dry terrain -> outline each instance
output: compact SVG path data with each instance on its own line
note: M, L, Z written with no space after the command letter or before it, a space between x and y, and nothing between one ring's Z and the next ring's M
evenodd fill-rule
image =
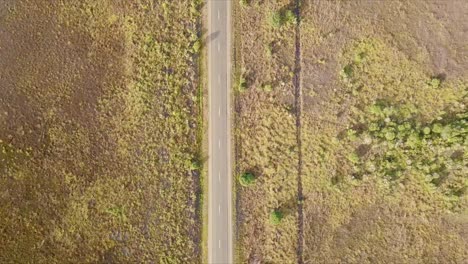
M84 0L55 1L19 0L2 0L0 7L0 263L201 263L201 247L200 180L200 145L201 121L198 71L199 31L201 0L162 1Z
M468 258L468 141L467 137L468 63L468 2L459 0L437 1L349 1L311 0L289 1L246 0L236 2L235 64L236 68L236 172L238 176L236 207L237 227L237 259L239 263L464 263Z

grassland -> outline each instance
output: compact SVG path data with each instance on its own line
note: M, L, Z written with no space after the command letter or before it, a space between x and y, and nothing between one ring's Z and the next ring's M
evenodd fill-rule
M202 131L199 80L200 16L201 0L169 1L93 1L89 0L51 1L7 0L0 4L0 238L0 263L198 263L202 261L201 233L201 135Z
M300 1L300 15L294 18L295 1L252 1L239 1L236 28L236 65L237 69L236 122L237 172L241 178L243 173L253 173L255 179L237 186L237 261L242 263L463 263L467 260L468 224L467 113L466 109L468 88L466 45L468 21L463 17L468 5L462 1ZM294 82L294 77L300 77L299 83ZM295 60L301 67L295 68Z

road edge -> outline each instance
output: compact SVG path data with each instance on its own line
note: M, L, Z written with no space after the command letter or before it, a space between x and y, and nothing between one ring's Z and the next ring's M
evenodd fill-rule
M198 36L201 46L198 63L199 71L199 80L198 99L200 110L199 135L198 135L200 143L199 155L201 160L200 177L201 198L200 199L200 214L199 218L202 222L201 229L201 263L208 263L208 235L209 227L208 225L209 203L208 166L207 157L209 149L208 136L208 125L209 118L207 109L208 109L207 99L208 89L208 61L207 59L208 55L207 44L205 40L207 31L208 29L206 24L207 10L207 5L202 5L200 8L201 15L200 20Z
M228 164L227 173L228 171L228 186L229 194L230 198L228 206L228 224L229 228L228 232L229 246L229 255L228 259L229 263L233 263L233 247L234 249L233 234L234 229L233 226L233 208L233 202L235 198L235 191L233 191L233 171L232 169L234 164L232 159L233 155L233 150L231 146L233 146L232 129L232 107L233 103L232 96L232 55L232 26L232 9L233 1L228 1L227 8L227 27L231 33L226 35L227 43L227 56L228 60L227 67L227 107L227 113L228 121L227 119L228 135L228 149L231 151L227 151L228 156L227 159L229 163Z
M208 219L207 224L207 239L206 243L207 251L207 263L211 263L212 259L212 252L209 248L210 241L212 241L212 233L209 231L210 225L212 222L212 214L210 209L211 207L210 190L212 183L212 174L211 170L212 166L212 160L209 156L210 155L210 151L212 132L211 125L209 121L209 110L211 103L211 93L209 90L209 75L211 71L211 65L208 58L211 50L211 46L207 40L206 45L205 52L207 52L207 62L206 60L207 66L207 76L208 101L207 99L208 111L207 118L208 138L207 142L208 144L208 168L207 194L206 199ZM206 9L205 7L207 25L206 27L208 36L210 34L211 20L210 16L211 6L211 2L206 0Z

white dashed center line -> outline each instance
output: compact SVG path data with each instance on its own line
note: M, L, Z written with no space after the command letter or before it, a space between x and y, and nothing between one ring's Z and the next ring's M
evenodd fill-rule
M218 247L221 248L221 240L218 240Z

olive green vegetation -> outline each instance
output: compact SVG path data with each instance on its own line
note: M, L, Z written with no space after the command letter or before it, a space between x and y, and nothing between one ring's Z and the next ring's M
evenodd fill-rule
M423 73L418 73L415 66L401 57L385 54L390 49L375 39L358 42L347 55L354 58L343 70L342 80L354 95L356 106L352 115L351 128L347 130L347 140L342 141L355 149L348 157L352 164L351 175L358 180L372 175L386 181L394 188L405 184L407 175L421 175L421 188L429 190L436 196L442 196L446 203L445 209L460 211L460 206L468 186L466 165L467 129L467 113L465 107L468 92L466 82L447 83L435 78L426 77ZM406 68L411 68L414 76L396 85L392 83L391 75L401 75ZM378 87L382 82L387 84L379 90L368 91L365 87ZM400 64L397 69L393 63ZM394 70L380 71L385 68Z
M295 51L294 26L299 21L286 13L294 5L293 1L251 1L240 1L236 26L236 68L242 84L242 92L236 94L236 145L239 153L236 162L239 171L255 172L255 184L245 188L237 188L237 221L238 225L237 256L239 262L296 263L301 257L305 263L463 263L468 257L466 228L468 224L468 157L467 122L468 78L466 74L467 60L458 55L465 47L452 39L455 31L461 36L465 21L458 10L468 7L463 1L453 1L448 4L452 9L437 9L437 4L423 1L301 1L300 34L301 94L296 102L292 73ZM440 37L434 39L423 34L414 21L424 21L424 28ZM437 18L446 16L454 20L449 22ZM430 10L438 10L438 16L430 15ZM303 198L298 195L298 183L301 187ZM447 50L446 56L440 56L440 50ZM379 19L369 19L370 12Z
M271 13L270 22L270 24L274 27L278 28L284 26L293 25L297 23L297 19L295 15L292 10L288 9L283 9Z
M404 181L404 175L408 173L416 173L425 176L426 189L432 189L446 196L448 202L452 202L450 209L457 208L459 200L467 190L467 184L465 176L466 155L464 147L468 130L467 122L468 118L467 112L461 113L453 112L443 116L437 116L434 122L422 124L414 119L417 111L406 105L395 107L381 103L370 106L368 119L362 123L358 123L356 127L364 127L357 131L353 129L347 131L349 143L356 146L356 150L351 154L349 159L354 165L353 177L361 179L369 174L379 175L396 185Z
M134 1L130 4L119 1L36 1L22 0L4 4L8 13L0 15L0 77L0 123L0 263L59 263L66 261L81 263L196 263L202 262L200 201L201 197L200 176L203 160L200 154L202 130L198 71L199 29L201 0L168 1Z
M280 224L284 216L282 212L278 210L274 210L270 215L270 223L274 225L276 225Z
M240 77L239 75L237 87L237 91L241 93L243 92L247 89L246 82L245 78L241 75Z
M239 0L239 2L240 6L245 7L249 5L249 0Z
M239 178L239 182L242 186L247 187L255 183L255 177L252 173L246 172L247 173L243 173Z
M304 210L305 220L304 239L305 247L304 258L316 262L322 261L360 263L367 257L369 262L380 259L390 262L407 263L425 263L437 260L443 262L460 262L466 258L466 243L461 232L466 222L468 176L467 165L467 115L466 108L468 88L465 80L456 79L448 81L432 77L420 69L419 65L411 61L402 53L376 38L366 38L351 42L342 54L342 70L337 73L343 86L342 93L334 93L336 99L330 103L336 109L328 116L322 116L334 122L312 124L307 113L303 138L304 148L311 150L304 155L305 168L304 181ZM340 111L340 105L348 106L347 121L334 123ZM418 239L415 245L408 235Z

